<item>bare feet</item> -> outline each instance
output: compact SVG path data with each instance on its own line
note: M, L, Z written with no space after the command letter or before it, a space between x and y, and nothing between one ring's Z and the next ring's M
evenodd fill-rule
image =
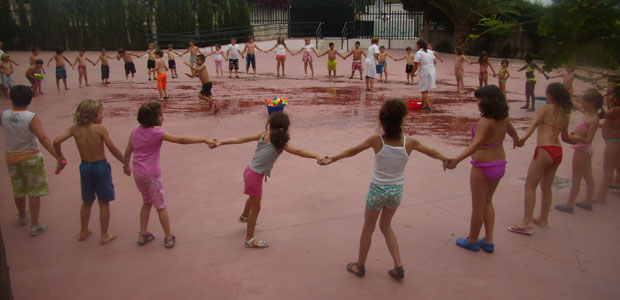
M106 234L108 235L102 236L101 241L101 245L105 245L113 241L117 236L114 234L108 234L110 233Z
M92 233L92 230L88 229L87 230L86 232L80 232L77 239L79 241L83 241L87 240Z

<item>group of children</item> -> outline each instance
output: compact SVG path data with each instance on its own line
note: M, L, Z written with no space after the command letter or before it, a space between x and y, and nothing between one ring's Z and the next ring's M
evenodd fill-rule
M88 226L92 204L96 198L100 207L101 244L108 244L117 236L108 232L110 215L109 202L115 199L110 166L105 157L104 145L123 164L125 174L132 175L143 200L140 212L140 229L136 243L142 247L155 239L155 235L148 231L148 221L152 206L156 208L165 235L163 244L167 248L175 247L176 239L172 232L164 198L162 178L159 160L163 141L182 144L205 143L211 148L257 141L257 147L243 174L247 200L238 221L247 224L244 246L252 248L266 248L270 244L255 237L255 226L261 206L263 178L268 175L282 152L316 160L319 165L327 165L371 148L376 158L366 202L366 211L357 261L347 264L347 270L361 277L365 275L365 263L377 220L393 259L394 267L387 274L400 281L404 276L396 235L391 226L391 220L402 199L405 168L412 150L442 161L444 168L453 169L465 158L472 156L471 186L472 212L469 236L455 240L458 246L474 251L494 252L493 230L495 219L492 196L505 172L506 164L503 140L507 134L512 138L515 146L521 147L533 133L537 131L537 146L528 171L525 187L525 209L522 223L507 228L510 232L532 235L533 224L548 228L551 199L551 184L562 158L561 140L576 146L573 164L573 187L567 204L555 206L558 210L571 213L581 177L586 178L588 193L585 202L575 205L592 211L591 141L598 126L599 117L604 118L603 136L607 142L604 161L605 175L597 201L603 201L611 184L614 170L620 166L620 101L616 95L608 99L608 111L597 114L602 108L602 96L596 92L586 94L583 105L579 106L585 113L585 118L571 135L567 131L573 104L570 93L562 83L552 83L547 88L548 104L542 105L524 135L520 138L508 119L508 106L503 90L493 85L480 87L475 94L481 117L471 128L472 143L457 156L452 159L412 138L404 136L402 126L408 111L402 100L384 101L378 116L384 134L371 136L358 145L332 156L321 155L291 146L289 132L290 120L286 114L277 111L270 116L264 130L249 136L222 140L171 135L160 128L163 122L163 108L159 102L144 103L137 112L138 125L132 131L124 154L115 146L102 122L104 114L102 104L95 100L85 100L79 104L74 115L74 124L51 142L44 133L42 124L37 115L27 110L33 95L32 90L24 85L11 88L12 109L2 112L1 124L6 136L6 158L21 226L27 224L28 213L25 207L25 197L29 197L30 219L30 235L35 236L45 232L47 225L39 221L40 197L49 193L39 142L57 161L57 175L67 164L60 145L71 137L75 139L81 161L80 168L82 206L80 211L81 227L77 239L83 242L93 233ZM205 85L210 84L204 63L205 55L196 54L195 65L185 63L193 70L188 76L198 76ZM158 72L157 79L168 68L162 63L163 51L153 51L155 59L150 72ZM535 190L540 183L542 190L541 214L534 219ZM61 62L66 59L60 52L56 59ZM210 89L209 85L203 87L205 98ZM485 238L478 238L484 224Z

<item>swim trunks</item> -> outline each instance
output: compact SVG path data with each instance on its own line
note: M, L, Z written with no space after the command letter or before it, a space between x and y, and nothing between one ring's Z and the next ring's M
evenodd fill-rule
M105 79L109 79L109 75L110 69L108 65L101 65L101 76L102 80Z
M171 69L176 69L176 62L173 58L172 60L168 60L168 68Z
M124 64L125 74L127 75L131 73L134 74L136 73L135 64L132 62L128 62Z
M408 63L406 66L406 72L407 74L411 74L413 70L414 65L409 65Z
M42 156L38 154L16 164L7 166L12 186L14 197L19 198L26 196L32 198L49 195L49 187L43 161Z
M82 161L79 168L80 170L80 174L82 201L86 203L91 203L97 198L99 201L108 202L115 199L114 188L112 181L110 164L105 159L100 161L90 162Z
M200 94L204 95L205 96L209 97L213 94L211 92L212 86L212 82L208 82L204 84L203 84L202 88L200 92Z
M161 73L157 75L157 89L160 90L165 90L167 87L167 73Z
M67 77L67 75L66 70L64 66L59 66L57 67L56 68L56 78L59 79L66 79Z
M352 69L353 71L358 70L361 72L362 70L362 64L361 60L353 60L352 65Z
M147 60L147 68L150 69L154 69L155 67L155 60L151 59Z
M256 69L256 56L253 54L246 54L246 69L249 69L250 64L251 64L253 69Z
M327 66L328 71L336 71L337 67L337 59L331 60L328 59Z
M232 69L238 70L239 68L238 63L238 59L229 59L229 70L234 70Z

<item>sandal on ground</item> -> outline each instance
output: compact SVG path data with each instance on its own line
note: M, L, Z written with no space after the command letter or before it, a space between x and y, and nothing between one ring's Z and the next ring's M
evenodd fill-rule
M18 225L23 226L27 225L28 223L29 212L30 211L26 210L26 213L24 217L23 218L18 215L20 214L16 215L18 216Z
M261 240L259 240L258 244L255 244L253 243L256 238L257 237L254 237L249 240L246 240L245 243L245 247L252 248L266 248L270 245L268 243Z
M489 243L484 241L484 238L480 238L478 241L482 250L488 253L493 253L494 251L494 243Z
M513 225L515 226L507 227L507 230L511 232L518 233L526 235L532 235L532 228L525 228L518 225Z
M144 234L140 232L138 234L139 239L141 236L142 240L143 241L138 240L137 243L139 246L143 246L155 239L156 236L153 234L149 232L148 232Z
M592 206L591 204L587 204L580 202L575 203L576 206L586 210L588 211L592 211Z
M458 246L472 251L476 252L480 250L480 245L478 242L470 243L468 242L469 237L464 237L466 238L457 238L456 243Z
M555 208L556 210L567 213L572 214L574 213L574 208L572 207L568 207L564 205L556 205Z
M549 228L548 222L547 224L546 224L539 220L540 219L534 218L532 220L534 224L535 224L540 227L545 228Z
M30 235L34 237L35 236L37 236L43 233L47 230L48 226L48 225L44 223L40 223L36 226L31 226L30 229Z
M249 218L242 215L240 215L238 219L238 222L243 223L247 223L248 219Z
M176 238L173 234L172 237L170 239L166 237L165 236L164 242L164 246L168 249L170 249L174 247L176 242Z
M388 274L395 279L399 281L403 279L404 277L404 270L402 266L401 266L394 269L388 271Z
M347 264L347 270L352 273L359 277L364 277L365 273L365 266L359 265L361 264L354 262ZM356 270L353 269L355 266Z

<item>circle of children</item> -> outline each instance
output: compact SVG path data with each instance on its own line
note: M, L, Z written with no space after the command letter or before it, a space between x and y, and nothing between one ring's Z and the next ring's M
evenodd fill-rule
M481 116L471 129L472 142L458 156L450 158L410 137L404 136L402 126L408 111L402 100L388 100L383 103L378 118L384 133L368 137L359 144L335 155L324 156L294 147L290 142L288 116L281 111L271 114L264 129L251 136L219 140L207 138L178 136L166 132L160 127L164 119L162 105L156 101L144 104L137 111L138 125L133 129L124 154L115 146L102 122L105 110L98 100L83 100L74 113L74 124L52 141L44 133L41 119L27 109L38 87L14 86L10 91L12 108L2 113L1 123L6 139L6 158L20 225L27 225L30 217L30 235L36 236L46 231L47 225L39 221L40 197L47 195L49 191L39 143L57 160L57 175L67 163L61 149L62 142L73 137L79 150L82 206L80 212L81 226L77 241L87 240L92 232L89 228L90 209L96 198L99 204L101 225L100 242L106 245L117 237L108 231L110 213L109 202L115 199L110 166L105 157L104 146L122 163L126 175L133 174L136 185L143 198L137 244L143 246L154 240L156 236L147 230L151 208L155 207L165 235L163 243L166 248L173 248L177 239L172 233L164 199L160 159L160 149L164 141L182 144L205 143L211 148L257 141L257 147L243 174L247 200L238 221L246 224L247 229L243 244L250 248L267 248L269 244L253 235L261 205L263 178L268 176L279 156L286 152L302 157L315 159L319 165L328 165L371 148L374 153L375 161L365 207L365 217L357 260L347 265L347 270L361 277L365 275L365 264L377 220L393 259L394 267L387 273L398 280L405 278L396 236L390 223L402 199L405 167L413 150L442 161L444 168L453 169L463 160L471 156L471 176L472 211L469 235L456 240L457 246L474 251L493 252L495 216L492 197L506 169L504 142L506 134L512 138L514 147L522 147L533 133L537 131L536 148L527 174L524 199L525 206L523 219L519 224L506 228L513 233L532 235L534 225L548 227L552 195L551 184L562 158L561 141L574 145L572 185L568 202L555 207L560 211L572 214L575 205L589 211L594 203L603 203L613 181L614 169L620 169L620 100L616 89L607 100L607 109L603 111L603 96L597 92L585 93L582 105L571 102L572 90L568 84L552 83L546 89L547 103L539 107L530 126L520 138L508 119L509 107L505 97L505 82L509 75L506 60L499 71L500 87L486 84L488 66L495 73L484 54L480 56L480 87L475 93ZM191 77L197 74L205 85L200 95L210 97L210 83L203 80L205 56L215 55L218 76L223 75L222 60L229 60L229 76L237 75L239 57L246 53L246 67L255 66L254 48L266 52L277 49L277 69L284 77L286 50L293 55L302 53L306 73L308 65L313 76L312 53L319 55L309 41L298 51L290 51L281 36L271 49L261 50L250 40L242 52L233 40L225 54L218 45L215 52L205 55L193 44L182 54L168 48L169 68L174 71L174 55L190 54ZM603 178L598 194L594 198L594 182L592 174L592 141L597 130L600 117L604 119L602 130L606 145L604 153ZM335 55L344 58L354 55L352 78L356 69L362 72L361 59L365 54L356 42L356 48L344 56L332 49L320 55L329 54L328 69L335 72ZM158 72L157 80L166 75L161 51L153 51L152 44L149 48L149 73ZM96 62L84 57L82 50L75 62L86 82L85 61L102 63L102 79L107 83L108 70L105 50ZM460 49L456 49L455 75L458 81L457 92L462 92L463 62L469 62ZM136 72L130 56L139 56L119 48L117 59L124 59L127 79ZM53 58L57 64L56 75L66 83L65 61L73 66L60 50ZM532 92L535 83L534 70L541 70L527 57L527 90ZM584 117L571 134L568 130L570 112L575 109L582 110ZM407 73L414 75L418 60L409 47L407 56L398 59L407 59ZM542 192L542 203L539 216L534 218L535 190L540 184ZM42 62L35 51L33 65L26 74L29 78L41 70ZM575 203L582 178L586 181L586 201ZM382 49L368 56L378 58L377 74L387 55ZM5 53L3 58L4 81L6 86L11 62ZM427 50L426 43L418 41L419 52ZM479 237L483 224L485 231L484 237ZM29 213L26 207L26 195L29 200ZM367 60L366 68L375 64ZM374 67L366 78L373 76ZM373 48L378 39L373 39Z

